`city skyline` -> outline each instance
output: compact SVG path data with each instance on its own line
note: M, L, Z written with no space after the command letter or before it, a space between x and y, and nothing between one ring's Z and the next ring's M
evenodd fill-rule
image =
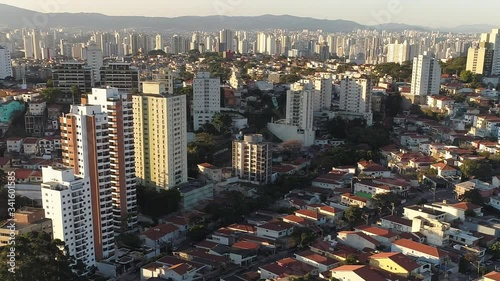
M465 15L483 2L491 8L491 2L481 0L473 2L462 0L453 1L453 6L448 5L450 1L433 2L429 0L410 2L399 0L378 0L374 1L358 0L349 1L349 6L342 6L341 1L321 0L316 0L315 8L311 9L310 3L296 3L292 5L283 5L282 0L272 1L277 4L271 4L267 1L257 0L250 2L239 0L218 0L208 1L196 0L180 2L170 0L164 1L160 4L155 1L149 0L142 1L142 5L132 7L122 5L122 1L114 0L109 0L105 2L93 0L82 2L70 3L65 0L42 1L22 0L2 0L0 3L45 13L99 13L112 16L138 16L161 17L200 16L220 15L227 16L257 16L266 14L281 15L289 15L334 20L338 19L354 21L361 24L370 25L376 25L386 23L401 23L436 28L483 24L494 25L500 22L485 22L489 19L494 19L496 9L482 9L482 22L478 23L475 17L462 16L457 21L457 15ZM168 9L175 5L176 9ZM335 10L342 11L335 14ZM326 7L321 10L317 7ZM361 11L360 7L364 7Z

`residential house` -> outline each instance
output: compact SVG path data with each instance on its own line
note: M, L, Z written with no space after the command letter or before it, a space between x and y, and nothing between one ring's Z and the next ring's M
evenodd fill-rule
M487 198L492 197L498 191L496 186L495 185L484 182L478 179L474 179L468 181L456 184L455 185L455 193L457 198L461 198L461 196L463 196L465 192L475 190L479 191L482 197Z
M294 230L294 225L281 221L276 221L276 220L257 226L256 227L256 235L259 237L277 239L286 237L292 234Z
M414 260L403 254L398 252L390 252L386 253L381 253L370 256L369 264L371 267L386 271L409 280L412 277L425 281L430 281L432 276L430 264L419 264Z
M348 173L341 171L335 170L327 174L319 176L312 181L312 186L315 187L323 188L332 190L334 189L341 188L345 186L349 177L347 177Z
M333 223L343 218L343 210L330 206L319 204L311 204L306 207L307 209L312 210L319 212L319 214L323 215L327 218L327 222L332 223Z
M366 248L374 250L383 245L373 237L365 234L359 231L342 231L338 233L337 238L339 242L347 245L358 250L362 250Z
M260 279L269 280L275 280L283 277L290 276L303 276L309 273L316 275L318 274L318 270L314 267L306 263L297 260L292 258L285 258L273 263L264 265L259 267Z
M222 168L219 168L211 164L207 163L197 164L200 174L201 174L205 176L210 180L216 182L221 182L223 178L222 175Z
M362 208L370 208L370 209L374 207L374 203L370 195L368 199L367 197L369 196L363 197L358 195L362 195L361 193L357 193L357 196L350 193L346 193L341 195L341 204L348 206L354 205L359 207Z
M387 178L392 176L392 172L388 169L378 164L374 163L371 161L361 161L363 162L358 162L357 166L359 173L361 173L367 176L376 177L383 177Z
M295 254L295 259L310 265L318 269L319 272L322 272L327 271L333 268L340 263L338 261L331 258L320 255L309 250L307 250L302 252Z
M448 232L450 229L450 224L448 223L437 220L419 217L414 217L412 220L412 232L416 232L420 233L425 237L425 241L429 244L433 246L447 246L449 243L449 236Z
M388 230L376 227L374 226L362 225L354 228L355 231L359 231L373 238L378 241L384 246L390 249L391 243L399 239L399 235Z
M23 144L24 139L22 138L12 137L14 138L8 138L6 142L7 144L7 152L10 152L21 153L23 148L22 144Z
M433 247L407 239L401 239L393 242L391 249L392 252L398 252L408 256L415 257L421 260L426 261L434 265L438 265L443 264L448 258L448 253L436 247Z
M412 220L407 219L399 216L392 215L385 217L381 218L381 227L387 229L393 230L398 232L402 232L404 233L413 231L412 230Z
M387 281L382 275L375 271L369 268L369 266L363 265L345 265L332 269L330 272L331 277L339 280L374 281Z
M143 232L138 236L144 241L146 246L154 248L158 248L166 245L176 243L179 236L179 228L172 224L163 224L150 228Z
M496 271L493 271L483 276L483 280L486 281L500 281L500 273Z
M461 174L460 170L453 167L445 163L435 163L430 166L432 170L433 169L436 170L438 174L438 176L445 178L446 177L460 176Z
M321 225L327 222L327 217L317 211L304 209L302 210L295 211L295 215L302 218L306 219L313 222L317 225Z
M37 138L27 137L29 138L25 138L23 142L23 152L25 155L29 155L32 156L38 154L38 140Z

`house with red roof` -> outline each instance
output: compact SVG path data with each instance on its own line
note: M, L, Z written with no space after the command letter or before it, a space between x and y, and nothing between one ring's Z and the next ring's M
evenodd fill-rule
M297 260L292 258L285 258L273 263L264 265L259 268L260 275L260 279L269 280L274 280L285 277L290 276L303 276L309 273L316 276L319 272L316 268L306 263Z
M461 171L460 170L445 163L435 163L430 166L432 170L433 169L436 170L438 174L438 176L442 177L446 177L457 176L461 175Z
M401 239L392 243L391 250L393 252L398 252L403 254L409 256L415 257L428 262L434 265L438 265L443 264L448 259L449 255L446 251L442 250L437 247L434 247L417 242L407 239Z
M338 233L337 238L339 242L347 245L358 250L369 249L375 250L383 244L372 237L363 233L359 231L342 231Z
M388 169L386 168L381 165L374 163L371 161L363 161L357 163L358 172L363 174L367 176L376 177L390 177L392 176L392 172Z
M343 210L334 207L321 204L311 204L306 207L306 209L316 211L320 214L325 216L327 220L327 222L332 223L334 223L339 220L342 219L343 215Z
M357 206L361 208L372 208L374 207L374 203L372 199L370 194L366 194L371 198L350 194L352 193L346 193L341 195L341 202L339 202L343 205L349 206L353 205ZM362 193L357 193L360 194Z
M388 248L390 248L391 244L395 241L399 239L399 235L398 234L385 229L373 226L363 225L354 227L355 231L359 231L373 238L378 241L383 245Z
M141 280L149 280L149 278L153 278L157 277L163 280L182 281L186 281L193 280L196 274L199 270L201 269L187 262L183 262L173 265L169 266L158 262L153 262L141 268Z
M325 223L326 223L327 219L324 215L319 212L320 211L315 210L301 209L303 210L299 210L295 211L295 216L300 217L312 222L317 225L321 225Z
M319 176L312 181L312 186L332 190L337 188L341 188L345 186L347 182L346 182L348 177L349 177L347 172L336 170L327 174Z
M386 281L386 279L379 273L368 266L364 265L345 265L335 268L330 271L331 278L335 278L338 280L345 280L368 281Z
M430 281L432 276L431 268L430 264L419 264L413 259L401 253L395 252L390 252L386 253L379 253L371 256L369 262L369 266L381 270L386 271L406 279L415 278L425 281Z
M308 250L295 254L295 259L310 265L318 269L319 272L322 272L327 271L333 268L339 264L337 260L327 257L320 255L309 250Z
M140 233L139 237L144 241L146 246L154 248L158 248L165 245L170 244L176 243L176 241L179 236L179 228L173 224L167 223L169 224L161 224L157 226L149 228L149 229L141 233Z
M382 184L378 184L371 180L353 180L353 187L354 193L361 192L368 193L373 195L385 193L390 193L391 191L391 187L387 185Z
M500 273L495 271L493 271L483 276L483 280L486 281L500 281Z
M294 225L283 221L274 220L267 223L260 225L256 226L256 235L259 237L275 239L282 238L286 237L292 234L295 228L295 226Z
M200 173L201 174L205 176L209 179L215 182L219 182L223 180L222 172L222 168L217 167L209 163L202 163L197 165Z

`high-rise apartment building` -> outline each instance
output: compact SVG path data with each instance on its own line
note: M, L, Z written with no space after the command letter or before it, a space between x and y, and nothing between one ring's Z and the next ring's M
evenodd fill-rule
M113 223L115 231L123 231L134 229L137 224L137 209L136 188L135 165L134 142L133 119L132 98L131 94L124 93L115 88L94 88L91 93L82 99L82 104L89 105L100 105L102 112L106 113L108 122L109 149L113 214Z
M135 147L136 173L137 178L140 183L146 186L158 189L169 189L188 181L187 168L187 130L186 99L186 95L177 95L165 93L162 89L167 89L167 85L152 86L150 82L148 87L144 87L145 92L141 94L137 94L133 96L134 131ZM165 82L155 82L158 84L165 84Z
M315 91L314 96L314 110L315 112L327 110L327 111L331 109L332 101L333 82L331 77L327 78L318 78L314 80L314 87Z
M189 51L190 43L188 39L184 37L176 35L175 34L172 38L170 53L175 54L187 53Z
M12 69L12 65L10 53L8 49L2 46L0 46L0 79L4 79L6 77L12 77L13 75Z
M55 66L53 69L52 77L54 86L58 88L62 91L68 93L70 92L72 87L76 86L83 92L89 92L93 88L95 83L94 78L92 74L92 68L88 66L81 62L64 62L59 65Z
M140 91L139 74L139 68L130 65L130 63L117 62L115 63L110 63L100 68L101 85L107 87L118 88L119 91L129 92Z
M219 32L219 52L232 51L236 50L235 49L234 47L235 32L231 30L227 29L224 29Z
M209 72L197 72L193 81L193 108L194 130L197 131L203 124L211 122L215 114L220 112L221 105L220 94L220 78L211 78Z
M356 117L360 117L366 120L368 125L372 124L373 120L371 108L371 93L372 87L370 79L360 78L346 78L341 81L340 90L340 99L339 106L342 113Z
M424 54L414 58L413 63L412 75L411 92L412 95L435 95L439 94L440 86L441 68L437 59L436 59L425 51Z
M103 53L101 49L95 44L91 44L86 47L84 51L87 63L88 66L91 67L92 71L93 80L97 83L101 81L100 70L102 66L103 68Z
M157 34L155 38L155 50L163 50L164 44L164 42L161 34Z
M92 223L94 230L94 241L95 257L97 261L107 258L114 254L115 245L114 241L113 196L111 177L109 122L107 113L103 112L102 107L106 108L106 104L102 105L83 105L71 106L69 113L64 115L60 118L63 156L63 163L65 166L73 169L75 174L89 179L91 200L92 218Z
M313 126L314 94L313 86L309 80L303 80L292 84L291 89L287 92L286 111L286 124L298 127L299 130L312 130Z
M255 184L267 184L271 182L272 168L272 153L271 144L264 142L262 135L255 134L253 135L245 135L243 140L239 140L233 141L232 156L232 166L234 174L241 180L248 181Z
M80 261L89 266L95 265L96 260L94 247L95 235L93 225L93 219L95 215L92 205L90 180L86 177L75 176L73 169L67 168L62 168L44 167L42 170L43 183L41 185L42 203L45 211L45 217L52 220L52 233L54 239L58 239L64 242L70 256L74 257L76 261Z
M491 75L494 50L490 49L487 42L480 42L478 46L469 48L467 58L467 62L466 69L476 74L481 74L487 76Z

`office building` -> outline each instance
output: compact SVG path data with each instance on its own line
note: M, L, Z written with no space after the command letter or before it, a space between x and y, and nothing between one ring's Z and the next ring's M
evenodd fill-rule
M186 95L177 95L165 93L162 89L166 89L167 85L161 85L153 86L151 81L148 86L143 88L147 91L133 96L133 105L136 172L137 179L142 185L159 189L169 189L188 181L187 170L187 130L186 99ZM159 84L165 84L165 82L155 82Z
M367 125L371 125L373 121L373 115L371 109L371 93L372 87L370 79L360 78L361 79L346 78L341 81L340 90L340 97L339 108L341 117L347 117L348 119L357 118L361 118L366 119Z
M271 144L264 142L262 135L255 134L253 135L245 135L244 140L240 141L239 140L233 141L232 158L232 166L235 177L236 176L241 180L250 182L256 184L267 184L271 182L272 168L272 155Z
M113 209L113 223L115 231L125 231L133 229L137 226L137 209L136 188L135 165L134 142L133 121L132 98L131 94L120 92L115 88L94 88L91 93L82 99L82 104L89 105L100 105L103 112L107 114L108 122L109 149L111 180L112 203Z
M8 49L2 46L0 46L0 79L4 79L7 77L12 77L13 75L11 58L10 53Z
M76 175L87 178L90 185L90 189L92 213L92 225L94 229L94 241L95 257L97 261L107 258L114 254L114 247L113 200L112 201L113 193L111 179L110 144L110 139L108 126L109 122L107 113L103 112L102 107L106 108L106 105L72 105L69 112L60 118L63 156L63 165L73 169Z
M215 114L220 112L221 105L220 94L220 78L211 78L209 72L200 72L195 75L193 82L193 109L194 131L198 131L203 124L211 122Z
M44 167L42 170L43 180L41 187L42 200L45 213L45 217L51 219L53 238L58 239L64 242L70 256L74 257L76 261L80 261L89 266L94 266L96 261L95 250L95 236L99 235L94 232L93 224L98 216L95 212L96 210L92 207L93 203L91 193L91 185L88 177L83 177L75 176L73 169L67 168Z
M64 62L53 68L52 79L53 79L54 87L59 88L62 92L69 93L71 92L71 88L75 86L79 88L81 92L89 92L94 86L95 82L92 73L92 68L88 66L81 62Z
M131 93L140 91L139 76L139 69L133 66L129 63L123 63L120 62L116 63L110 63L100 69L101 82L101 86L116 88L120 91Z
M420 96L435 95L439 94L440 86L441 68L437 59L436 59L425 51L424 54L414 58L413 62L412 77L411 90L411 94Z

